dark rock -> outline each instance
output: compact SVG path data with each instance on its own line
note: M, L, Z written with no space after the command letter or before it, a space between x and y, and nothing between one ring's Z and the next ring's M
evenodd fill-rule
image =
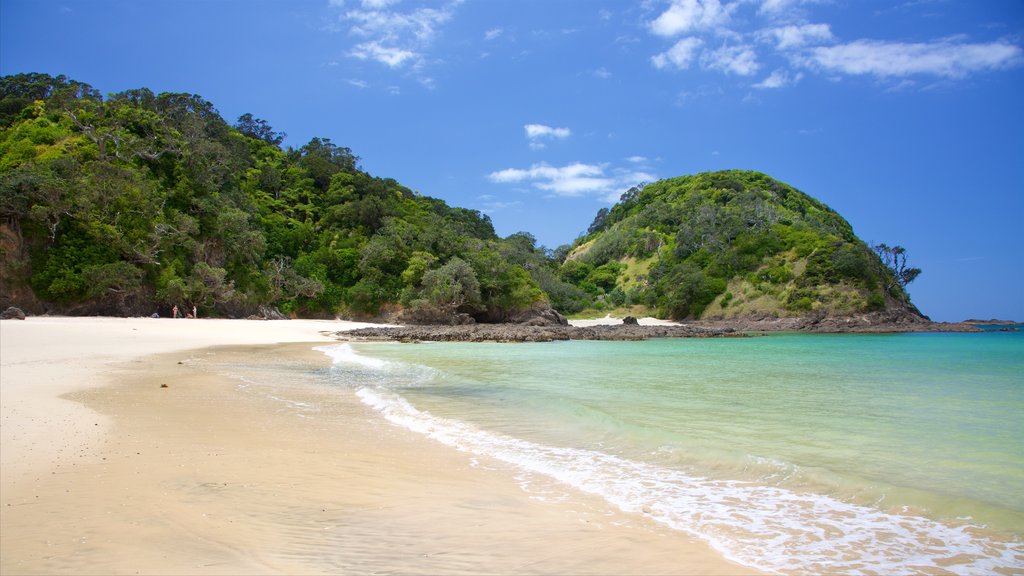
M910 309L896 309L846 316L830 316L822 312L816 312L805 316L795 317L752 317L713 321L701 321L693 323L707 328L720 329L730 328L741 331L792 331L822 333L894 333L917 332L981 332L979 328L970 324L933 322Z
M0 313L0 319L12 319L25 320L26 316L25 312L19 308L12 306Z
M530 326L568 326L568 321L565 317L555 310L549 307L535 307L519 313L513 316L510 320L512 323Z
M378 327L339 332L335 335L343 340L360 341L390 341L407 342L428 341L451 342L545 342L565 340L643 340L655 338L735 337L744 335L729 329L712 329L688 326L610 326L576 327L565 325L495 324L476 324L465 326L435 325L431 326Z
M254 319L275 320L287 320L288 318L275 307L260 305ZM253 319L252 315L249 319Z
M639 324L638 319L632 316L626 316L622 321L623 326L624 325L629 325L638 326Z

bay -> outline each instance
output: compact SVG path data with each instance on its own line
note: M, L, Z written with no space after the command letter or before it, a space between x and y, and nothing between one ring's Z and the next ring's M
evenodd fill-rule
M976 334L819 335L785 334L745 339L689 339L636 342L566 342L535 344L341 344L324 350L337 360L328 375L333 385L348 386L389 419L454 447L511 464L523 472L604 497L611 506L643 515L706 540L731 559L766 570L792 573L823 570L973 573L1024 569L1024 338L1019 332Z

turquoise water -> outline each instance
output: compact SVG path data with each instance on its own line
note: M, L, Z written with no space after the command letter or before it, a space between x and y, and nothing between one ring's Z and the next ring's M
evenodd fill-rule
M728 557L756 568L785 573L840 571L848 573L943 572L970 574L1024 570L1024 333L979 334L781 335L744 339L657 340L644 342L569 342L534 344L343 344L323 349L336 359L329 378L356 391L362 399L392 421L457 448L510 463L522 470L604 498L610 504L704 539Z

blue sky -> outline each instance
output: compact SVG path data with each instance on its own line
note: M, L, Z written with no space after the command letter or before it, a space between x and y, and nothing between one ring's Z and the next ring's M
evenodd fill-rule
M392 178L422 193L489 213L500 235L527 230L548 248L570 242L590 224L595 213L637 182L726 168L760 170L815 196L843 214L866 241L902 245L923 273L910 289L915 304L936 320L972 317L1024 317L1024 1L1018 0L692 0L610 1L400 0L96 1L0 0L0 74L34 71L68 75L108 93L134 88L197 93L214 103L229 123L248 111L289 135L284 145L300 146L316 135L351 148L369 173Z

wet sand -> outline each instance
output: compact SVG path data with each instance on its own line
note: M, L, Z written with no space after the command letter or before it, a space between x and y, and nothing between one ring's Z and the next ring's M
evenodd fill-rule
M10 356L20 348L6 322L0 327L3 349L4 476L0 501L0 573L39 573L387 573L730 574L750 572L725 560L704 544L635 515L621 514L596 498L554 487L549 498L541 486L524 490L515 474L501 463L481 461L394 426L360 403L350 390L260 380L260 361L286 359L300 368L326 366L329 360L306 344L180 350L115 362L109 358L98 365L43 350L21 350L19 359ZM33 398L41 400L47 391L67 389L47 406L64 406L41 423L23 415ZM223 366L258 365L249 381L224 375ZM41 387L25 384L33 373L65 382ZM17 465L7 456L9 437L13 447L32 457ZM326 340L313 330L309 342ZM45 332L59 340L61 332L50 328Z

